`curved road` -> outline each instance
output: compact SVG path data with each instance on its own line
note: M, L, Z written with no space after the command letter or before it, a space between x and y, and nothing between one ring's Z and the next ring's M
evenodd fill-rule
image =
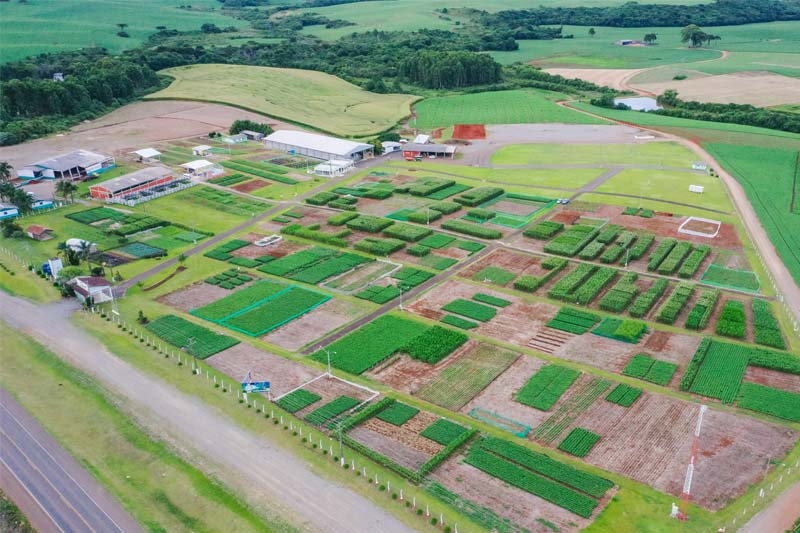
M405 533L413 531L387 512L353 491L315 474L300 459L242 428L202 402L143 372L112 354L105 346L69 321L69 317L76 309L74 302L66 301L48 305L36 305L0 291L0 309L13 311L2 313L2 319L13 327L31 336L66 361L95 377L106 387L127 400L127 412L147 427L153 427L157 437L175 439L203 459L198 466L208 463L220 466L222 481L229 485L247 485L293 522L300 522L304 530L332 532L360 532ZM48 316L47 327L42 327L41 316Z
M37 423L4 389L0 388L0 485L12 496L38 531L90 531L102 533L142 531L136 521Z

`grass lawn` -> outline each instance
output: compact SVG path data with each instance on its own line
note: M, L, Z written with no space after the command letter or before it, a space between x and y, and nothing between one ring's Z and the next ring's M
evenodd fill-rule
M136 2L124 0L87 0L79 2L0 2L0 33L3 47L2 62L14 61L32 55L48 52L55 52L93 46L106 49L115 54L127 49L137 47L161 25L182 31L199 30L203 23L213 23L220 27L233 26L243 28L248 26L247 22L223 15L222 10L208 8L219 8L219 3L214 0L196 0L191 3L192 9L181 9L178 2L166 3L161 0L143 0ZM119 30L117 23L129 24L124 30L131 36L127 39L116 35Z
M368 92L335 76L316 71L232 65L206 64L171 68L159 72L175 79L169 87L146 97L197 100L228 104L339 135L367 135L377 133L393 126L401 119L409 114L409 107L417 97L410 95L384 95Z
M255 196L271 200L291 200L296 196L321 185L327 181L323 178L315 177L307 181L302 181L293 185L274 182L265 187L255 190L248 194Z
M3 253L0 257L0 262L15 274L13 275L0 268L0 290L13 295L23 297L36 302L50 302L59 300L61 297L59 292L53 287L51 283L38 277L33 273L27 270L15 260L10 258Z
M80 463L110 491L147 531L219 531L232 529L238 531L262 531L265 526L286 528L286 524L271 522L240 502L237 496L176 455L169 446L151 436L118 407L118 402L91 377L69 366L32 339L0 323L0 329L5 345L0 382ZM31 379L38 384L38 388L30 388Z
M574 145L552 144L525 144L504 146L494 153L490 163L497 165L574 164L596 164L601 165L610 164L653 165L690 168L692 163L696 158L692 152L677 143L671 142L650 142L638 144L608 144L596 145L580 144Z
M800 204L800 197L796 202L794 214L790 212L795 158L798 151L782 149L717 143L704 143L703 145L742 186L763 226L781 258L796 282L800 285Z
M604 121L557 106L554 101L569 98L562 94L548 91L532 90L509 90L428 98L415 105L416 120L414 124L417 128L426 129L461 124L505 124L550 122L588 124L606 124Z
M139 205L134 208L137 212L144 213L169 221L178 223L200 231L218 233L234 226L248 219L248 217L241 215L214 209L212 205L205 205L189 200L194 187L186 190L153 200Z
M443 170L441 164L421 162L414 166L423 169L435 177L456 179L468 185L475 186L483 186L483 183L475 183L484 181L500 185L505 184L530 187L554 187L562 189L577 189L587 184L604 172L603 168L553 169L495 169L480 167L456 166L448 166ZM553 192L547 193L543 191L547 189L542 189L538 192L530 192L530 194L541 194L545 196L553 196ZM407 163L401 166L408 166Z
M619 205L619 206L651 209L657 211L672 213L677 216L687 216L691 215L727 221L725 216L720 215L699 209L681 206L658 201L657 199L619 196L595 193L586 193L580 195L576 200L582 202L601 204Z
M728 212L732 212L733 208L722 183L718 178L699 173L636 169L626 169L611 178L595 191L599 192L622 193L660 199L677 202ZM689 192L689 186L694 184L706 187L703 194Z

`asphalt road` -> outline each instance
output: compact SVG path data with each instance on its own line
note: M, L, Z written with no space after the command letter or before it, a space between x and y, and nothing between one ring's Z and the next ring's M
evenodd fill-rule
M0 388L0 484L18 504L38 531L87 532L138 532L142 530L133 518L35 421L4 389Z
M312 472L309 466L292 454L241 427L201 401L142 371L112 354L105 346L69 321L69 317L76 309L75 302L63 301L55 304L37 305L0 291L0 309L15 311L2 313L2 319L13 327L31 336L63 359L98 379L103 385L126 400L126 411L157 437L176 442L202 458L197 464L202 470L207 463L210 468L221 471L217 474L226 485L246 488L248 494L259 494L259 503L266 504L291 522L300 523L303 530L354 533L360 532L405 533L412 530L384 510L353 491ZM47 316L46 328L42 323L42 316Z

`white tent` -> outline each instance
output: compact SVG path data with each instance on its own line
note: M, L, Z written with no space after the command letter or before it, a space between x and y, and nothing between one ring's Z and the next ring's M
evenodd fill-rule
M144 148L130 153L136 155L138 160L142 162L146 162L150 161L159 160L162 153L152 148Z
M312 173L316 175L327 177L342 176L348 171L355 167L352 160L329 160L314 167Z

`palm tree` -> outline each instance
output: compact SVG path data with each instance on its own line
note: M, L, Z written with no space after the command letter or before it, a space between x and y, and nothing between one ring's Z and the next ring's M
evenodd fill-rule
M78 187L70 181L65 179L61 179L56 186L55 190L56 194L60 196L66 200L69 196L71 202L74 202L74 194L77 190Z
M10 180L11 176L11 172L14 167L6 161L0 161L0 183L6 183Z
M86 260L89 271L91 272L91 257L90 259L92 248L92 243L85 240L81 240L78 251L80 257Z
M33 198L24 189L15 189L9 200L13 204L18 208L20 214L24 215L29 213L32 211L33 203Z
M7 181L0 183L0 200L5 201L10 201L16 190L13 184Z

